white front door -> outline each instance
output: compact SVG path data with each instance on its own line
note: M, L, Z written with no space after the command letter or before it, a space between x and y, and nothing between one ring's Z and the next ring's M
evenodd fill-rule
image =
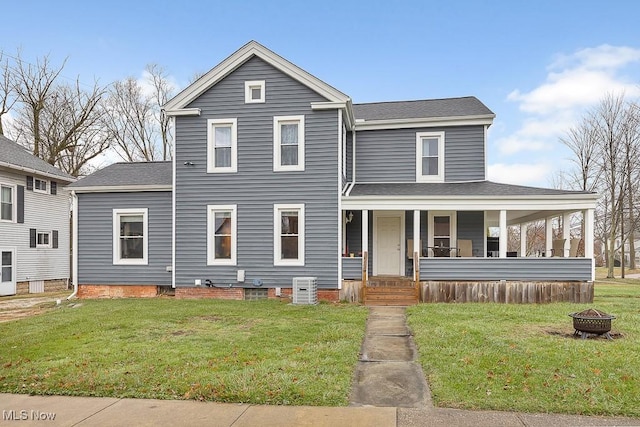
M0 296L11 295L16 295L15 267L16 265L15 256L15 249L11 248L4 248L0 247Z
M403 250L404 216L404 212L374 212L374 230L375 252L373 269L375 275L404 275Z

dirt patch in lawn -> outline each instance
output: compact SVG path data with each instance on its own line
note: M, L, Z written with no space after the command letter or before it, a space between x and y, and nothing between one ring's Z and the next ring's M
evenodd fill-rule
M69 292L64 293L54 293L43 296L40 293L39 296L30 295L22 297L12 297L0 298L0 322L5 322L15 320L40 314L55 308L57 299L63 301Z

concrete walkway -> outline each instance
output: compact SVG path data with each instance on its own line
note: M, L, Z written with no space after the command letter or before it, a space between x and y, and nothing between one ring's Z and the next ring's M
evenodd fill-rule
M370 307L366 327L365 337L362 346L360 358L356 370L350 400L351 406L402 407L415 408L431 407L430 392L420 365L417 362L417 350L411 334L406 322L406 307Z

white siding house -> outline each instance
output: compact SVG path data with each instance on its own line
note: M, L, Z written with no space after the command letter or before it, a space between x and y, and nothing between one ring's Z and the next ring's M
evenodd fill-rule
M66 289L70 273L70 201L69 192L63 187L76 179L31 154L21 146L0 135L0 296L31 292L42 292L46 290Z

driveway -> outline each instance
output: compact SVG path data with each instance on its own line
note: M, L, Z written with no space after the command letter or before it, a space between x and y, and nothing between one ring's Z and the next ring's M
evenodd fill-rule
M63 293L58 292L45 294L29 294L22 296L0 297L0 322L5 322L31 316L45 312L52 309L56 306L56 300L60 299L62 302L70 293L68 290Z

